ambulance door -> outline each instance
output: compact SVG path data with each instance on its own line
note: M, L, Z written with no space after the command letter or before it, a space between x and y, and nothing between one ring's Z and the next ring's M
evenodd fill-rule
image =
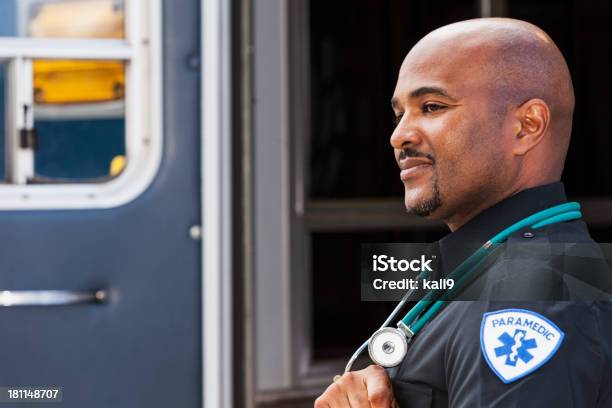
M115 408L126 407L201 407L201 335L200 146L199 1L176 2L155 0L1 0L0 5L0 107L2 128L0 175L0 402L11 402L7 388L60 389L61 407Z

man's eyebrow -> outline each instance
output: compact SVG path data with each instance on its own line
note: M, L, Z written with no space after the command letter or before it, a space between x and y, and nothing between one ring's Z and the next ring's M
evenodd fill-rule
M451 95L442 88L433 86L424 86L426 87L421 87L414 90L410 93L410 98L415 99L427 95L435 95L447 98L453 101L457 101ZM391 106L395 109L399 104L398 98L394 97L391 100Z
M456 100L451 95L442 88L433 86L427 86L425 87L421 87L414 90L410 93L410 98L417 98L421 97L425 95L435 95L444 97L449 99Z

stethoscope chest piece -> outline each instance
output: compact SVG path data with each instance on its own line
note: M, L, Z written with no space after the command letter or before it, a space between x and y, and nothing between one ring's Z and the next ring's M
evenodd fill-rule
M387 368L397 366L404 358L407 352L407 348L408 346L406 337L404 333L398 329L390 327L386 327L380 329L373 334L370 339L368 345L368 350L371 360L379 365Z

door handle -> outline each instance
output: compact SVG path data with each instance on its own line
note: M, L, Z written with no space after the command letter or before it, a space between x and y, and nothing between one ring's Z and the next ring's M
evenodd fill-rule
M67 305L94 303L102 303L106 301L108 297L108 293L104 290L84 291L52 290L35 290L31 291L0 291L0 307L29 306L44 306Z

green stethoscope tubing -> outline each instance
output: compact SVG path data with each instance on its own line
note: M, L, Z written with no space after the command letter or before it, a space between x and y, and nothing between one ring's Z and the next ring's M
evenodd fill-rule
M432 320L446 303L472 276L479 266L505 242L510 235L525 228L537 229L549 225L578 219L582 217L579 202L568 202L544 210L531 215L505 229L486 242L451 273L446 278L456 280L452 290L447 291L441 290L432 290L411 309L398 324L404 326L404 331L410 338L417 334L428 322ZM385 321L381 327L386 327L401 309L412 293L408 292ZM347 365L345 371L350 371L353 363L369 343L369 338L353 355ZM418 275L418 279L427 278L427 273Z

